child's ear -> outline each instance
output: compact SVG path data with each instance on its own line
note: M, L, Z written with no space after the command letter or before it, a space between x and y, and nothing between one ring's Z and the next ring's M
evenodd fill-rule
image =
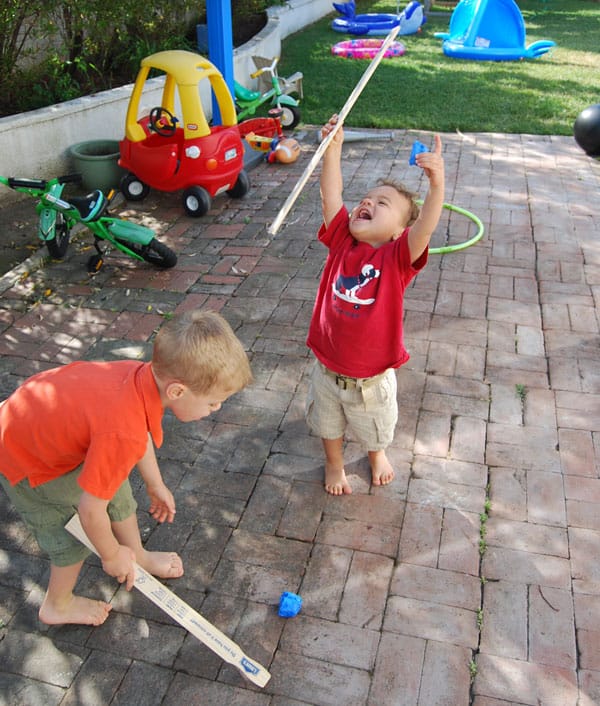
M185 392L187 388L182 383L178 382L170 382L166 388L166 395L169 400L176 400L180 398Z

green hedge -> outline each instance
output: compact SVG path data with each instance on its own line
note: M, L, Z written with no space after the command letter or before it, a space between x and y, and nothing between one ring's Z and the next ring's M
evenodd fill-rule
M206 19L205 0L172 0L158 4L140 0L4 0L0 4L0 116L19 113L128 83L134 79L141 59L159 49L196 48L195 25ZM270 6L284 3L277 0L232 0L233 23L238 30L246 25L249 17L262 13Z

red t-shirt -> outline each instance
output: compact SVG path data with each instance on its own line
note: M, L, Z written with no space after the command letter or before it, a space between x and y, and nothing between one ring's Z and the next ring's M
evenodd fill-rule
M342 375L359 378L373 377L389 368L398 368L410 358L403 344L403 300L406 287L427 261L428 249L411 265L407 228L398 239L375 248L369 244L356 241L349 232L349 220L347 208L343 206L326 229L323 223L318 234L319 239L329 250L314 306L307 342L319 361L328 368Z
M146 453L149 431L156 446L162 445L162 423L163 409L158 389L149 363L125 360L113 362L76 362L40 373L28 379L7 399L0 404L0 472L14 485L27 477L32 487L48 482L84 464L78 482L85 491L99 498L110 500L135 465Z

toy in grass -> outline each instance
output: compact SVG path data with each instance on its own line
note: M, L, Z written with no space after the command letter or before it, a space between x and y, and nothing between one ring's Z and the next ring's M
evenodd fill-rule
M371 59L375 57L380 49L384 40L365 38L342 41L334 45L331 50L334 55L346 58L359 59ZM404 45L398 41L393 41L384 53L384 58L390 58L402 56L406 50Z
M573 130L575 140L588 156L595 157L600 157L600 103L592 105L580 112L575 121Z
M349 34L374 36L375 35L387 35L392 28L399 27L398 34L403 35L416 33L426 21L422 5L416 0L412 0L401 13L398 1L396 13L370 13L355 15L355 0L344 3L333 3L334 7L342 16L333 20L331 26L336 31Z
M476 60L493 60L497 61L539 57L555 46L555 42L548 40L537 41L527 47L525 46L526 34L523 17L519 8L513 0L461 0L452 13L448 33L435 33L436 38L443 39L442 51L449 57Z

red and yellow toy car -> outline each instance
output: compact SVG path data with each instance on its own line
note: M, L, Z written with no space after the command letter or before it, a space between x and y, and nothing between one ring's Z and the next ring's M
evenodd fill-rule
M224 192L235 198L243 197L250 188L249 178L244 168L244 147L238 126L235 105L223 76L213 64L199 54L182 50L157 52L143 59L135 82L126 117L125 136L120 143L120 166L129 171L121 180L120 189L127 200L136 201L144 199L151 188L168 192L183 190L183 206L187 214L195 217L204 215L211 207L211 198ZM165 81L160 105L151 109L148 114L138 118L140 102L145 84L151 71L165 73ZM219 109L221 124L210 126L203 111L199 82L208 80Z

